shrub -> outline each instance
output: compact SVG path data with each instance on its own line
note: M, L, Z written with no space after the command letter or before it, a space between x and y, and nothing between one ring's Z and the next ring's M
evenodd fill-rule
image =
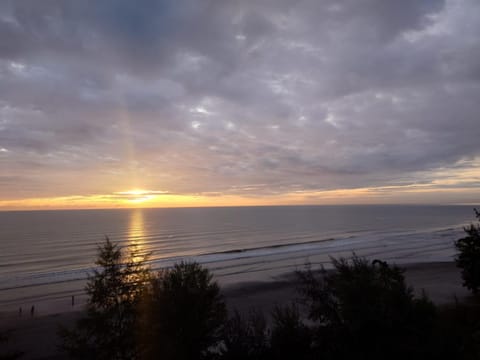
M273 359L295 359L300 360L310 358L311 348L311 337L309 328L303 323L296 303L283 307L275 307L272 313L272 329L270 339L270 346Z
M268 359L270 355L269 338L269 334L267 330L267 325L265 317L261 312L251 309L246 318L242 317L238 311L235 311L232 317L228 320L224 329L223 336L222 359L229 360L259 360Z
M377 260L370 262L354 255L351 260L341 259L333 259L334 271L328 272L323 269L317 274L310 269L298 273L302 284L300 290L303 295L303 302L307 307L309 319L314 323L314 334L313 345L316 353L327 358L344 358L352 356L373 359L398 359L420 357L424 350L424 345L429 341L436 312L434 306L426 297L414 298L412 289L405 284L403 270Z
M169 269L164 270L152 279L150 288L144 300L145 314L141 322L141 339L144 358L181 359L201 359L208 358L219 344L222 327L226 318L226 307L220 292L218 284L212 280L212 275L208 269L202 268L199 264L182 262Z
M224 329L223 344L221 354L223 360L247 360L290 359L308 359L310 355L310 348L311 340L309 328L303 324L296 303L283 307L276 306L271 313L271 324L267 327L267 322L263 313L252 308L247 315L243 317L236 310L233 315L228 321Z
M461 272L463 281L463 285L473 292L475 294L477 294L480 288L480 225L475 226L472 223L469 227L464 229L467 235L467 236L455 242L455 246L458 252L455 260L457 266L463 270ZM480 213L475 209L474 209L477 219L480 220Z

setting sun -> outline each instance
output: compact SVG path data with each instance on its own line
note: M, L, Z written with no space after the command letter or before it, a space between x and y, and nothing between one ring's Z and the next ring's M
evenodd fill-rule
M148 191L139 189L135 189L131 190L122 192L118 192L119 195L145 195L151 192Z
M128 203L144 203L148 201L154 200L159 195L164 195L169 193L165 191L157 191L147 190L135 188L131 190L119 192L116 192L115 195L120 196L122 200L126 201L128 205Z
M149 192L149 191L138 189L135 189L124 192L120 192L119 194L128 196L127 201L127 202L134 203L142 203L146 202L155 198L156 197Z

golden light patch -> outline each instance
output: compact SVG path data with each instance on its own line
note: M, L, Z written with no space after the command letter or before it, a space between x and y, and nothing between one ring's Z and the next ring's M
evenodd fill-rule
M393 203L419 203L419 199L426 203L439 203L439 195L450 203L464 203L471 202L471 193L480 191L480 186L466 186L450 187L448 178L446 181L437 181L427 184L415 184L392 186L369 187L352 189L342 189L318 191L297 191L271 196L264 196L250 197L218 193L214 195L204 194L173 194L163 191L152 191L140 189L135 189L107 194L42 198L35 198L12 200L0 200L0 210L31 210L54 209L126 208L210 207L221 206L308 205L372 204Z
M134 189L130 190L121 192L117 192L116 194L123 195L143 195L151 193L150 191L138 189Z

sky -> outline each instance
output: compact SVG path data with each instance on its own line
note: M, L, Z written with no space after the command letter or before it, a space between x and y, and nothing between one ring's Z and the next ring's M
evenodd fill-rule
M160 1L140 0L30 0L0 1L0 210L22 209L258 205L415 203L438 204L480 204L480 0L322 0L190 0Z

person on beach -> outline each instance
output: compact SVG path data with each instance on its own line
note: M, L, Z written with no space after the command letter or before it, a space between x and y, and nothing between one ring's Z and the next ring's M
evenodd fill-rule
M36 306L32 305L30 313L32 317L33 315L34 317L35 308L35 307Z
M19 315L21 318L22 314L22 307L19 307Z
M72 308L74 306L75 302L74 295L72 295L71 298L71 302Z

